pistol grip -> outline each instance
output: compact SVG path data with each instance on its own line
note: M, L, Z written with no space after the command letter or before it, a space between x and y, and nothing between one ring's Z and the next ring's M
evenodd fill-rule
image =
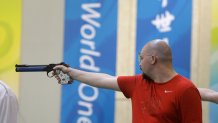
M71 84L72 83L71 80L70 76L64 73L60 70L55 70L56 75L58 75L61 80L59 84Z

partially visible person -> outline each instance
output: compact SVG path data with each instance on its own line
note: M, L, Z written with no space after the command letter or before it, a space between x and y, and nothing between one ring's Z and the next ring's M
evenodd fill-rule
M198 88L199 91L202 99L203 101L207 101L212 102L218 104L218 92L210 89L204 88Z
M18 103L17 98L15 94L4 82L0 80L0 123L17 123L18 111Z

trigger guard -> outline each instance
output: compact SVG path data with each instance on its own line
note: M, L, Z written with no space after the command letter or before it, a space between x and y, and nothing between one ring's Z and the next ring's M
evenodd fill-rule
M47 71L47 75L50 79L51 78L55 75L49 74L49 73L53 72L52 71L48 72Z

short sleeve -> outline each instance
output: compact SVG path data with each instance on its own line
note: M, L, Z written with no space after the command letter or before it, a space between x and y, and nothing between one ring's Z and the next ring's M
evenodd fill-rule
M136 76L119 76L117 82L118 80L118 84L121 91L122 91L126 98L131 98L135 87L136 85Z
M179 105L180 103L181 119L182 123L202 123L202 114L201 99L200 95L197 89L198 88L193 87L189 87L191 88L186 89L186 91L181 95Z

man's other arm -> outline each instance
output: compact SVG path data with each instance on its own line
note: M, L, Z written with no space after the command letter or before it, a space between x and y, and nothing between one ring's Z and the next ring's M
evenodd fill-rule
M203 101L207 101L211 102L216 103L218 104L218 92L215 91L210 89L204 88L198 88L199 91L202 99Z

